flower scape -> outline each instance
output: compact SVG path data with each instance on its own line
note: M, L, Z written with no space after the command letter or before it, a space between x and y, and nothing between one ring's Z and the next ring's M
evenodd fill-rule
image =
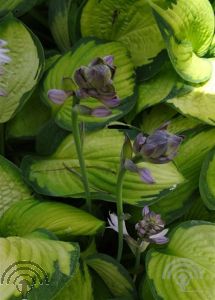
M215 293L215 86L215 1L203 0L34 0L12 0L0 2L0 300L28 299L34 300L215 300Z

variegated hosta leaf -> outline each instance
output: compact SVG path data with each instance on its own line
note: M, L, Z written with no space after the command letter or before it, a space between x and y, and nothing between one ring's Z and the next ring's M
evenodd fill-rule
M49 5L49 19L50 27L52 34L59 49L64 52L70 50L73 43L80 39L81 35L80 30L80 16L82 7L87 0L52 0Z
M186 131L193 130L197 128L198 127L203 126L201 122L195 119L187 117L185 117L169 106L165 104L159 104L161 105L157 105L150 109L143 112L139 121L139 126L143 132L148 133L146 134L151 134L158 128L162 126L165 122L169 121L168 130L170 132L176 134L181 134L185 133L186 136Z
M144 278L140 284L140 300L155 300L155 299L152 294L149 284L148 279L146 278Z
M0 215L1 215L14 203L31 198L32 192L32 191L25 183L23 179L19 169L4 157L0 156Z
M103 57L109 55L114 55L114 63L117 67L116 73L114 79L114 84L118 95L121 100L121 104L112 110L112 114L107 117L101 118L85 115L80 115L79 119L85 122L90 127L95 128L93 127L103 126L113 120L118 119L124 115L133 108L136 100L134 72L134 68L129 55L125 47L120 42L103 43L90 39L82 39L74 50L68 52L57 61L47 72L42 85L41 94L44 100L52 109L56 121L59 126L68 130L72 130L71 121L71 111L72 101L71 97L67 99L63 105L61 106L54 104L48 98L47 94L50 89L60 89L64 88L63 79L65 77L73 77L75 70L82 66L88 65L94 59L97 57ZM81 101L81 104L94 108L102 105L98 100L92 98L88 98Z
M113 298L113 295L110 290L99 275L94 271L91 268L91 272L92 282L93 288L94 300L108 300Z
M161 299L170 300L174 299L181 300L188 300L192 299L199 300L213 300L215 297L215 288L214 284L215 274L215 225L212 223L197 221L190 221L181 224L173 230L170 236L170 241L166 246L159 250L151 250L147 256L147 273L153 292L155 299Z
M13 11L14 14L18 16L22 15L32 8L38 1L39 0L6 0L8 1L1 0L0 3L0 15L1 17L5 15L6 15L12 11Z
M119 41L123 43L130 52L135 66L140 66L151 63L161 51L165 48L164 43L149 5L146 0L103 0L99 1L95 0L88 0L83 10L81 18L81 29L83 37L94 36L101 39Z
M152 205L153 210L159 213L161 213L164 219L169 222L181 216L192 204L195 199L191 197L193 193L198 187L201 168L205 156L215 145L215 129L205 129L193 135L185 137L185 140L181 147L178 155L175 160L176 165L185 177L187 181L173 191L168 195L163 197L159 202Z
M214 35L210 46L208 50L207 56L211 57L211 58L215 57L215 35Z
M69 135L61 144L53 155L47 157L27 156L22 163L22 167L25 178L37 192L47 195L69 197L83 197L83 185L81 181L80 174L79 164L72 135ZM119 166L121 149L124 141L124 134L118 130L110 129L106 129L91 133L85 136L84 145L84 154L90 185L90 189L93 197L110 201L115 201L116 178ZM140 166L145 166L150 170L156 182L155 184L151 185L142 182L138 174L127 172L125 178L123 188L123 198L125 202L135 205L141 206L145 203L157 201L163 195L173 190L176 186L184 181L183 177L172 163L160 165L148 163L140 163Z
M57 202L40 201L35 199L31 199L18 202L12 205L4 214L0 220L0 228L1 236L23 236L39 228L43 228L52 232L60 238L70 238L74 236L88 236L95 235L98 231L103 229L104 222L98 219L85 211L63 203Z
M214 210L215 210L215 147L214 149L208 153L208 154L205 158L204 162L203 162L201 171L200 180L200 192L203 200L205 204L209 209Z
M206 83L198 85L188 85L191 91L185 94L177 96L167 101L174 108L183 114L197 119L210 125L215 125L215 100L214 102L215 96L215 59L207 59L211 62L213 70L211 78Z
M50 239L48 235L42 232L36 232L23 238L17 237L0 238L0 250L1 254L0 269L0 273L1 283L0 288L1 300L23 299L51 299L67 284L74 274L78 266L79 250L78 246L74 244Z
M75 275L70 281L57 295L54 299L55 300L97 300L99 299L95 299L93 295L94 293L92 286L92 279L87 265L84 261L77 270Z
M197 192L193 196L193 204L189 210L184 214L180 220L186 221L189 220L201 220L208 221L214 223L215 221L215 212L208 209L202 199Z
M24 104L31 94L33 89L37 83L42 71L44 60L42 47L38 39L25 27L21 21L9 15L0 21L0 33L1 39L5 40L8 44L7 47L10 51L8 54L12 60L8 64L4 65L4 72L0 79L0 88L4 89L6 93L6 96L0 96L0 123L4 123L14 116L17 110Z
M0 156L0 215L2 216L0 220L0 228L1 236L23 236L39 228L43 228L52 231L59 237L66 238L74 236L93 235L103 228L104 222L100 220L88 213L82 210L66 204L57 202L40 201L32 197L32 192L24 182L18 168L6 159Z
M166 100L170 97L178 93L180 89L180 85L178 85L177 78L177 74L174 70L170 64L165 64L160 72L153 77L149 80L139 84L138 87L138 96L136 104L134 108L129 115L132 119L143 110L149 107L153 106Z
M148 0L155 14L159 26L165 41L170 58L174 67L180 76L184 79L191 82L196 83L204 82L210 78L212 71L211 63L208 59L202 58L207 52L211 44L214 32L214 13L210 3L208 0L193 0L189 1L189 6L187 0L179 0L168 3L169 1L159 3L153 0Z
M111 292L115 297L122 297L122 299L127 299L127 297L131 297L131 299L136 299L136 292L134 284L131 279L127 270L114 259L112 257L102 254L94 254L96 255L89 256L86 260L87 265L91 268L100 276L107 286Z
M7 123L6 128L6 133L7 139L30 139L36 136L40 130L49 118L50 116L50 112L46 105L41 101L37 92L35 92L28 101L24 105L20 111Z

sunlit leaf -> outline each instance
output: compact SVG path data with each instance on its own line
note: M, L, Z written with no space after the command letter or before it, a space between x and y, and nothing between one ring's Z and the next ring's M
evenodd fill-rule
M24 159L22 166L23 172L26 179L37 192L42 194L55 196L72 197L83 197L83 185L80 176L80 171L75 146L73 142L72 135L68 135L53 155L48 157L28 156ZM91 133L85 136L84 149L84 154L90 185L90 189L93 198L101 199L111 201L115 201L115 192L116 178L119 166L121 149L124 142L124 134L116 130L106 129ZM141 181L138 174L127 172L125 178L123 189L123 200L128 203L141 206L145 203L157 201L163 195L173 190L176 186L184 181L183 177L172 163L160 165L143 162L138 165L148 167L151 172L156 183L152 185L147 184Z
M214 278L214 261L215 245L214 241L215 237L215 225L212 223L197 221L189 221L181 224L173 230L170 236L170 242L164 247L162 249L152 250L147 254L147 275L148 275L155 299L169 299L186 300L191 299L193 294L196 300L201 300L206 299L211 300L215 297Z
M4 66L4 74L2 75L0 84L8 95L1 97L0 106L0 122L2 123L8 121L26 101L31 95L32 91L41 75L41 72L43 68L44 60L42 47L39 41L24 25L21 21L11 16L8 16L1 20L0 27L0 37L8 43L7 47L11 51L7 54L11 57L11 62Z
M123 43L130 52L135 66L140 66L151 63L161 51L165 48L163 40L158 28L151 10L146 0L130 0L132 1L124 0L103 0L99 1L95 0L89 0L83 10L81 18L81 29L83 37L94 36L101 39L119 41Z

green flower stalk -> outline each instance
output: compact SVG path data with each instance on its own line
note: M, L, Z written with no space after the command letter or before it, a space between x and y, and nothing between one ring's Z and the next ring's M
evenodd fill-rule
M135 226L137 233L137 238L135 239L129 235L126 227L125 220L125 216L122 222L122 232L123 238L127 243L135 257L136 258L134 270L137 272L139 268L140 260L141 253L142 253L147 249L150 244L158 244L160 245L165 244L170 240L166 236L168 229L165 229L165 223L159 214L157 214L150 210L148 206L145 206L142 211L142 219ZM108 220L109 227L106 227L112 229L120 234L119 229L119 219L116 214L110 212Z
M48 91L48 96L56 105L62 105L68 97L73 96L72 115L72 124L73 134L80 166L87 204L89 212L91 209L91 198L89 185L86 167L84 157L78 118L78 114L89 115L100 118L109 116L112 112L111 109L119 105L120 101L117 96L113 81L116 69L113 63L113 56L106 56L103 58L96 58L87 66L83 66L76 70L74 74L74 81L78 88L77 90L65 90L53 89ZM101 104L93 109L87 106L81 105L81 99L92 97ZM70 79L73 83L73 79Z
M132 144L129 138L126 136L124 144L122 149L120 166L118 174L117 186L116 193L117 202L118 228L118 251L117 258L119 262L122 256L123 248L123 201L122 197L123 183L124 177L126 170L132 172L139 174L140 178L144 183L149 184L155 184L155 181L149 169L137 166L137 162L142 161L147 161L158 164L168 163L176 156L180 145L183 140L182 136L173 135L166 130L168 123L166 123L155 131L152 135L145 136L141 133L139 133Z

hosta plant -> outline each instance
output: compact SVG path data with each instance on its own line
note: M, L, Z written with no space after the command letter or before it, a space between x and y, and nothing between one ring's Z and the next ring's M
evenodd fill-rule
M202 0L48 0L0 0L0 300L25 299L40 300L214 300L215 206L215 54L214 17L215 1Z

